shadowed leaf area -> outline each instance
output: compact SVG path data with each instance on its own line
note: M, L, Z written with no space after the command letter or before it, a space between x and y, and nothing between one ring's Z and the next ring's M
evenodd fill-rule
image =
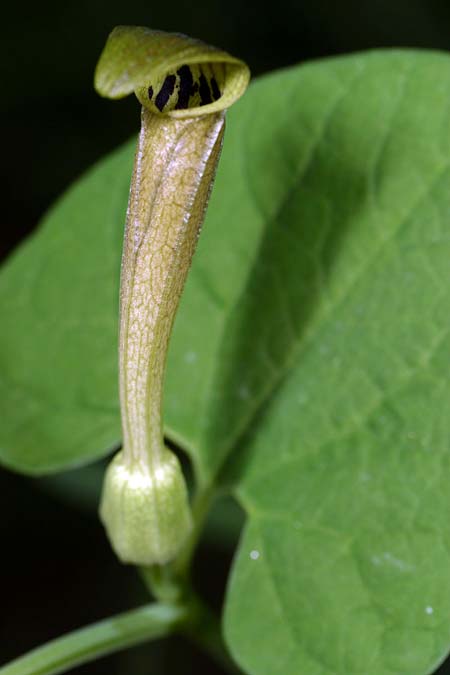
M255 675L423 675L433 672L450 647L450 529L448 374L450 296L448 265L450 250L450 58L440 53L395 51L368 53L314 63L260 78L228 114L224 151L203 232L174 329L166 378L165 415L168 435L189 452L201 481L228 485L248 515L230 579L225 610L225 633L231 652L245 672ZM5 465L21 472L43 474L86 463L104 454L120 442L116 363L117 299L121 244L134 142L104 160L75 185L45 218L41 229L10 258L0 275L0 409L0 457Z

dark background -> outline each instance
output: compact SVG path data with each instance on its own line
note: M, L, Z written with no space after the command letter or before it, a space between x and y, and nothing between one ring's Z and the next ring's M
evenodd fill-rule
M86 167L138 131L139 113L134 97L115 103L100 99L92 89L93 68L110 30L117 24L133 24L186 33L221 47L246 60L256 75L307 60L368 49L394 46L446 49L450 46L450 4L449 0L281 0L264 6L261 2L247 3L237 0L184 3L177 0L155 3L130 0L126 2L81 0L63 3L10 3L2 12L2 37L0 47L2 105L1 172L2 192L0 258L33 229L47 207ZM132 569L122 567L114 560L95 515L98 475L74 473L62 481L39 481L16 476L0 469L0 531L1 569L0 663L58 634L144 602L145 591ZM220 673L213 663L180 638L164 644L140 648L72 671L89 675L196 673ZM196 583L211 603L219 606L232 553L205 540L196 564ZM82 486L86 493L81 505L70 496ZM450 674L450 662L437 672Z

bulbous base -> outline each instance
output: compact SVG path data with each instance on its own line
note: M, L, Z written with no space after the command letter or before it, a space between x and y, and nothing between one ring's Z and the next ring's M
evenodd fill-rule
M192 521L185 482L177 457L170 451L166 449L155 470L143 469L138 463L130 464L124 461L123 452L119 452L109 465L105 477L100 508L100 516L114 550L122 562L140 565L165 564L177 556L192 528Z

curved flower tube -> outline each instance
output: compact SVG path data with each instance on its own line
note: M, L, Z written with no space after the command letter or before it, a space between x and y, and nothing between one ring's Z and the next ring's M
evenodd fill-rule
M113 547L121 561L142 565L165 564L177 555L191 531L191 516L184 479L176 456L163 444L162 395L167 348L175 315L203 220L222 145L226 108L242 95L249 81L249 71L244 63L222 51L185 36L135 27L120 26L113 30L100 57L95 76L95 87L103 97L120 98L134 92L142 105L142 124L136 153L127 214L121 274L119 350L119 377L123 447L108 467L101 500L100 514Z

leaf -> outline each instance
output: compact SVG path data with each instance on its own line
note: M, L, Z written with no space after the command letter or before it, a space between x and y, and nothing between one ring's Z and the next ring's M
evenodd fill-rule
M16 470L28 473L44 473L85 463L105 454L120 438L117 397L117 308L121 245L132 158L129 147L114 154L77 183L49 213L39 231L22 245L3 267L0 278L0 405L2 422L0 432L0 456L3 463Z
M168 362L165 410L168 434L189 450L200 481L228 483L248 514L227 594L224 631L233 654L245 671L257 675L339 674L412 675L430 673L448 649L450 629L450 497L446 480L449 458L448 318L450 309L448 284L450 181L450 59L441 53L393 51L362 54L305 65L260 79L229 113L225 146L204 229L177 320ZM3 460L18 469L41 472L89 460L119 440L115 385L114 310L120 222L125 208L125 168L132 152L126 149L84 180L59 206L74 231L71 236L56 210L38 235L14 256L0 278L0 313L4 318L0 349L2 380L1 407L8 412L0 436ZM85 217L92 192L98 203L87 224ZM61 320L69 322L71 332L58 330ZM39 287L29 269L39 268ZM103 317L101 332L95 324L96 316ZM60 409L66 419L51 420Z
M282 76L287 96L292 82L304 101L288 123L292 136L266 132L265 151L277 146L282 166L290 166L291 186L272 213L247 285L228 322L218 363L225 385L219 397L215 434L242 432L230 468L237 482L236 493L249 516L229 585L225 619L226 637L235 657L246 672L261 675L391 674L416 675L432 672L450 646L450 599L449 388L448 371L449 337L450 172L449 59L438 55L374 54L311 66ZM255 201L262 206L273 190L256 169L262 158L256 155L250 175ZM233 403L233 394L240 385L250 394L246 410ZM265 110L265 120L281 119L279 111Z

